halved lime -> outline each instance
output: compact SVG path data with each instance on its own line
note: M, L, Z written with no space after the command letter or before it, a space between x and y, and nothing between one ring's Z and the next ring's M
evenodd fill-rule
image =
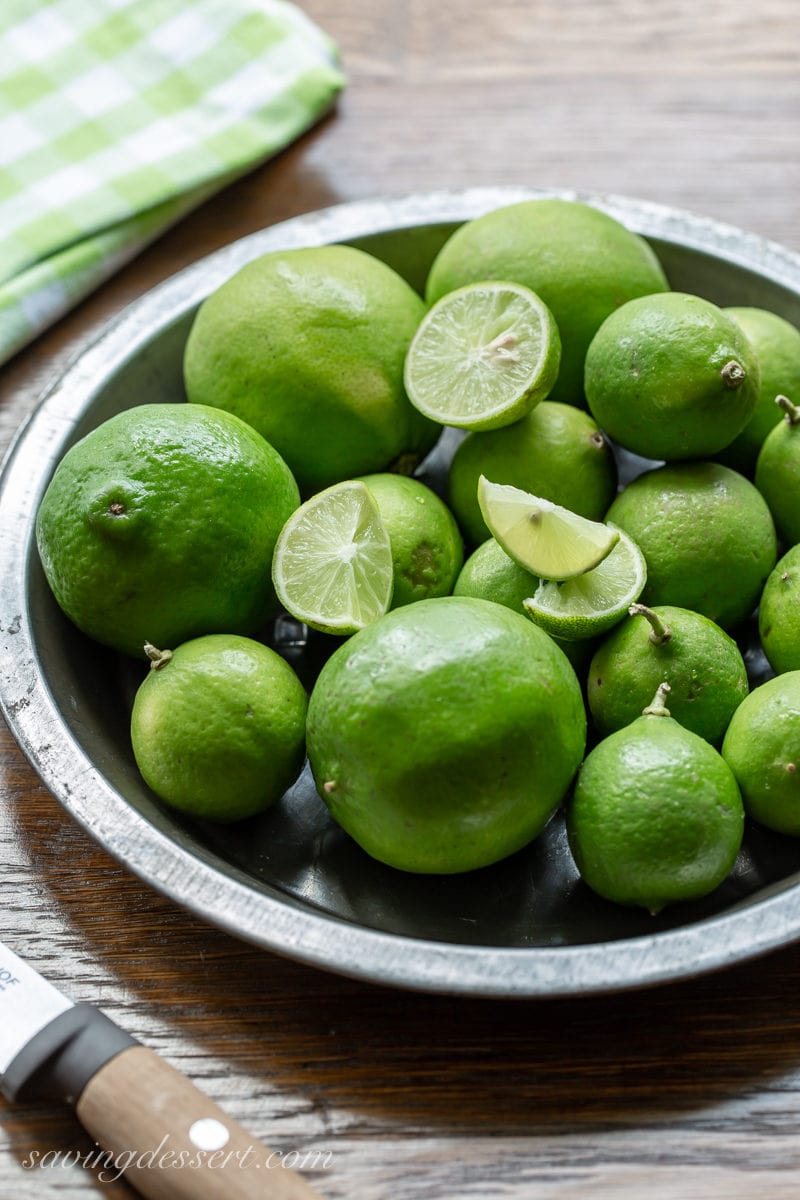
M411 401L423 414L443 424L474 430L495 429L519 420L550 392L556 381L560 363L560 336L550 309L533 291L516 283L491 281L464 286L442 297L424 317L410 345L405 362L405 387Z
M284 526L277 541L272 568L273 581L279 600L291 615L315 629L330 633L351 634L374 622L388 610L392 598L393 570L390 541L380 519L376 504L364 483L346 480L315 495L294 512Z
M552 636L569 640L578 640L593 637L606 631L627 615L629 606L637 600L645 586L647 574L645 559L637 545L622 530L616 530L619 540L609 554L598 566L584 574L561 583L543 579L532 597L524 601L524 608L532 620Z
M491 532L509 556L530 572L547 580L565 580L592 570L607 557L620 538L619 532L599 522L591 521L563 507L510 485L492 483L481 474L478 485L478 501L485 521Z

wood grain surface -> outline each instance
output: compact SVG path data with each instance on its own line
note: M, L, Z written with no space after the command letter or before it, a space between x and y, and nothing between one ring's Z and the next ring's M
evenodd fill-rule
M592 1197L796 1197L800 1177L800 948L792 948L716 976L633 995L534 1003L499 1003L407 995L340 979L253 950L195 920L127 874L63 815L3 729L0 733L0 936L78 999L94 1001L203 1088L254 1134L283 1153L330 1200L442 1200ZM433 187L512 183L615 191L682 205L775 238L800 250L797 199L800 189L800 13L795 0L603 0L497 0L485 7L462 0L304 0L303 7L339 41L350 82L337 113L288 151L198 210L0 372L0 447L5 446L42 391L124 305L199 256L243 234L295 214L339 201ZM71 1114L50 1105L0 1104L0 1196L9 1200L133 1196L129 1186L76 1163L31 1168L31 1153L97 1151Z

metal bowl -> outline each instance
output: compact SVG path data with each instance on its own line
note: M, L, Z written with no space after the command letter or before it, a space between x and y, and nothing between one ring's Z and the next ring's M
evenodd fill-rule
M46 786L99 843L148 883L206 920L256 945L351 976L414 989L501 997L552 996L636 987L697 974L761 953L800 936L800 842L750 826L735 871L725 885L702 902L674 906L655 918L605 903L591 894L577 877L558 817L530 847L502 863L463 877L416 877L393 871L367 858L330 820L306 772L273 811L236 827L216 827L183 819L160 805L138 776L128 741L130 699L145 669L89 642L66 621L50 596L35 550L33 519L56 463L70 445L110 415L138 403L182 399L181 350L198 303L243 264L270 250L337 242L356 244L385 260L419 288L433 257L456 225L500 205L545 194L584 200L608 212L653 243L674 288L698 293L720 304L764 306L800 325L800 256L736 229L660 206L617 197L514 189L476 189L343 205L283 223L237 242L175 276L131 306L72 366L28 421L8 455L0 484L0 701L11 730ZM284 648L310 682L321 643Z

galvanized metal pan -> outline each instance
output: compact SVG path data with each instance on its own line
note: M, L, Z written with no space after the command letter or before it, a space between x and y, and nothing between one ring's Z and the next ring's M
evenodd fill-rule
M306 773L272 811L243 825L223 829L184 820L163 808L138 777L128 739L129 704L145 668L93 645L69 625L49 595L35 550L34 524L38 503L57 462L72 443L110 415L138 403L182 399L181 350L198 303L243 264L269 250L337 242L352 243L377 254L421 288L431 260L454 226L483 212L526 197L558 195L585 200L607 211L654 243L674 288L700 293L718 303L766 307L800 325L800 256L741 231L661 206L610 196L498 188L351 203L291 220L239 241L177 275L129 307L75 363L32 415L7 456L0 484L0 704L14 735L43 781L73 818L135 874L197 915L258 946L343 974L391 985L445 993L508 997L553 996L637 987L698 974L768 951L800 936L800 843L750 827L736 870L726 884L704 902L673 907L655 918L600 902L577 878L558 817L528 849L499 865L458 879L408 876L372 862L331 823ZM309 683L322 650L319 641L284 648ZM430 468L443 468L447 438Z

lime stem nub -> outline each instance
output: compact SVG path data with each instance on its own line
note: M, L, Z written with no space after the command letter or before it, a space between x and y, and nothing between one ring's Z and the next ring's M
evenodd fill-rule
M670 685L665 681L659 685L653 700L643 711L643 715L647 715L663 717L668 717L671 715L665 703L666 697L671 690Z
M782 410L785 414L785 418L788 424L792 426L800 423L800 408L796 405L785 395L780 394L776 397L775 402Z
M150 662L150 668L153 670L161 670L172 658L174 653L170 650L160 650L147 641L144 645L144 651Z
M337 787L337 782L328 780L323 785L323 790L326 795L330 795L335 791Z
M735 360L729 360L723 367L720 372L725 385L731 389L738 389L746 379L746 372L740 363Z
M653 610L640 603L634 603L629 607L628 612L631 616L640 615L645 617L651 626L649 641L655 645L664 645L672 638L672 631Z

